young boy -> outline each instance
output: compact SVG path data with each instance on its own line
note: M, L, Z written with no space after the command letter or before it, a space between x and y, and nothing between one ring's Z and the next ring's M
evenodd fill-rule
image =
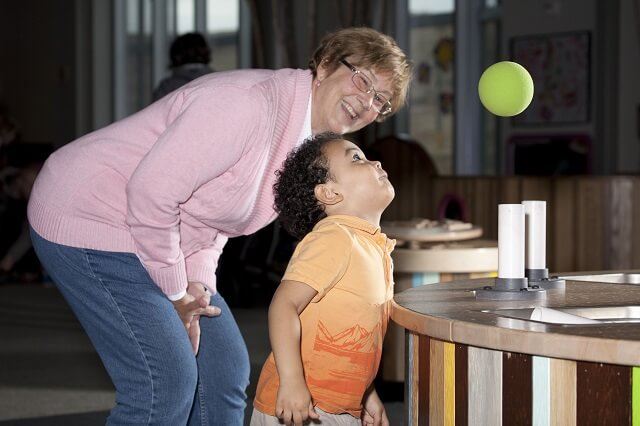
M276 209L285 228L302 241L298 244L269 308L269 329L272 352L265 363L258 382L251 426L274 425L301 425L310 419L313 424L332 425L389 425L383 405L372 384L378 369L393 291L391 252L395 243L380 232L379 222L382 213L394 197L394 189L378 161L369 161L355 144L336 134L322 134L306 142L287 158L274 186Z

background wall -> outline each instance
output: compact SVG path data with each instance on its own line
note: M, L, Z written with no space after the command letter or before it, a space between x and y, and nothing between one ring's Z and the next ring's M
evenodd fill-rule
M636 75L640 65L640 3L636 0L544 0L504 0L503 5L503 18L502 50L505 57L509 57L510 39L517 36L574 31L591 31L591 101L590 122L577 125L558 125L534 127L513 127L511 120L500 120L503 147L513 134L555 134L586 133L593 139L594 172L602 174L629 173L640 173L640 138L639 134L640 82Z
M0 69L0 103L6 105L21 127L23 140L30 142L49 142L58 145L75 138L75 108L76 50L75 5L73 0L58 0L54 2L33 0L22 0L18 2L3 2L0 14L0 57L3 65Z
M504 58L511 59L510 43L513 37L539 35L552 33L576 31L591 31L591 101L590 122L582 124L526 126L514 127L510 119L500 119L499 124L501 129L503 152L509 138L516 134L538 134L575 133L588 134L592 139L596 139L596 127L594 118L598 115L599 102L596 96L597 73L601 71L597 66L600 57L595 40L597 29L596 7L599 0L553 0L549 1L533 0L504 0L503 5L503 12L502 19L503 27L501 48ZM503 156L502 161L504 166L505 160Z
M618 111L619 115L618 119L617 162L616 172L623 173L638 173L640 169L640 81L638 74L640 67L640 0L623 0L620 4L619 38L620 42L619 69ZM615 96L615 94L606 93L605 96Z

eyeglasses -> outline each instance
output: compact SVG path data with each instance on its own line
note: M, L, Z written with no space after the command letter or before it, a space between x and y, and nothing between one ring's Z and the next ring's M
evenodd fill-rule
M344 59L340 59L341 63L349 68L353 72L352 81L356 88L365 93L369 94L373 92L374 96L372 106L375 111L381 116L384 116L390 113L392 109L391 101L387 97L376 91L370 79L363 73Z

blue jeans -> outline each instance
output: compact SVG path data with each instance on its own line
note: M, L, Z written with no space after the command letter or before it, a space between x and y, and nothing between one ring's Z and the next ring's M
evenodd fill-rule
M34 248L41 262L87 332L116 388L116 405L111 411L106 424L209 425L242 425L250 366L247 350L237 325L223 298L218 293L211 298L211 304L221 308L222 314L215 318L201 317L201 341L198 356L194 356L186 331L171 303L153 282L135 254L101 251L64 246L45 240L31 229Z

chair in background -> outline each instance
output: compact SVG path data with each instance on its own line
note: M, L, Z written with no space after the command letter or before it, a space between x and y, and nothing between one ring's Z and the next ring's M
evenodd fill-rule
M428 214L427 207L427 199L425 193L426 184L430 178L437 175L437 169L432 159L425 149L415 140L405 134L398 134L385 137L377 140L372 144L364 149L365 153L369 159L381 161L383 166L396 190L396 197L384 214L384 220L395 220L410 219L414 217L423 217Z

